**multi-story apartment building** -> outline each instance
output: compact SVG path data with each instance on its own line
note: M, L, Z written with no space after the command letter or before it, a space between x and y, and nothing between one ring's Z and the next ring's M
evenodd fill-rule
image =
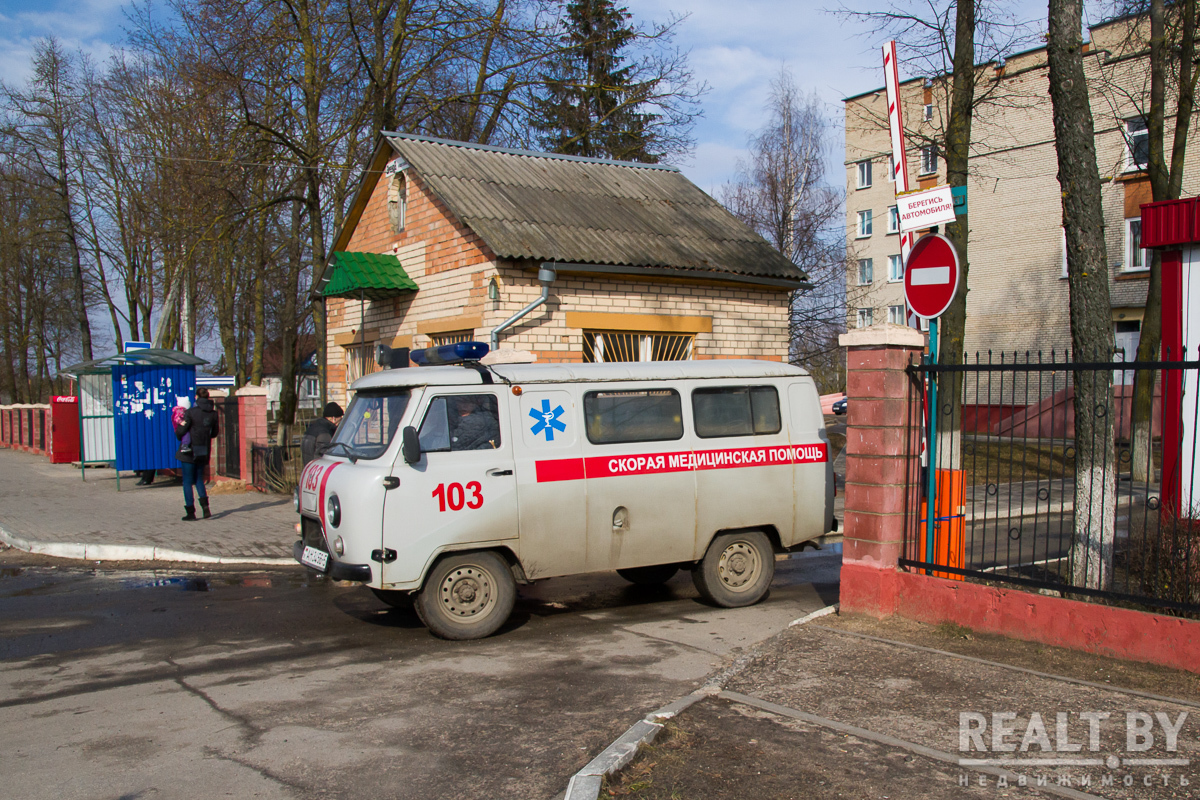
M983 66L978 91L981 98L974 115L968 195L970 230L966 352L1061 352L1070 346L1065 250L1045 47ZM1133 358L1147 290L1148 256L1140 246L1140 204L1152 200L1145 170L1149 152L1145 118L1150 83L1144 19L1124 18L1092 27L1086 58L1104 207L1113 324L1117 346ZM885 91L881 89L845 99L849 328L887 321L904 322L903 272L891 170ZM910 186L928 188L945 182L945 164L936 147L943 128L949 78L908 80L899 87L908 144ZM1200 143L1190 142L1183 186L1184 196L1200 191Z

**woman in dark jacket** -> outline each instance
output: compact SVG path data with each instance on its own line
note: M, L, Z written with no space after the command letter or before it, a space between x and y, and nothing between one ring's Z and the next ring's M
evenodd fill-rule
M196 521L193 493L193 485L205 519L211 517L205 482L212 442L219 434L219 418L207 388L196 389L196 402L187 412L182 423L175 426L175 434L181 441L185 434L190 433L191 453L179 452L176 457L182 463L183 487L186 511L183 521Z

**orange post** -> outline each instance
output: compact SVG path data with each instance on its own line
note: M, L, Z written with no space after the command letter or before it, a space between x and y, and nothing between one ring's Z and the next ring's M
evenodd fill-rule
M921 561L963 569L965 562L965 472L961 470L943 470L936 470L937 491L937 515L935 519L934 557L928 558L925 537L919 535ZM932 571L933 576L954 580L964 580L964 576L950 573ZM924 530L927 510L926 502L922 501L920 510L921 518L920 530Z

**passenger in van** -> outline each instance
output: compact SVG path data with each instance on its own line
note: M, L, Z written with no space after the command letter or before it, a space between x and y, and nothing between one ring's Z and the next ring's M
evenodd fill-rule
M468 395L453 398L455 412L451 418L451 451L493 449L498 448L500 444L500 434L495 399L489 396L480 397Z

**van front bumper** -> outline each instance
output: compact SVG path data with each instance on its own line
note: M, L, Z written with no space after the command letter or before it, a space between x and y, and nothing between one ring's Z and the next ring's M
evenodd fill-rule
M325 574L334 580L365 582L370 582L372 578L372 573L370 565L356 564L350 564L336 561L331 555ZM293 546L293 557L300 564L305 545L304 540L297 540ZM313 569L309 565L303 565L308 569Z

